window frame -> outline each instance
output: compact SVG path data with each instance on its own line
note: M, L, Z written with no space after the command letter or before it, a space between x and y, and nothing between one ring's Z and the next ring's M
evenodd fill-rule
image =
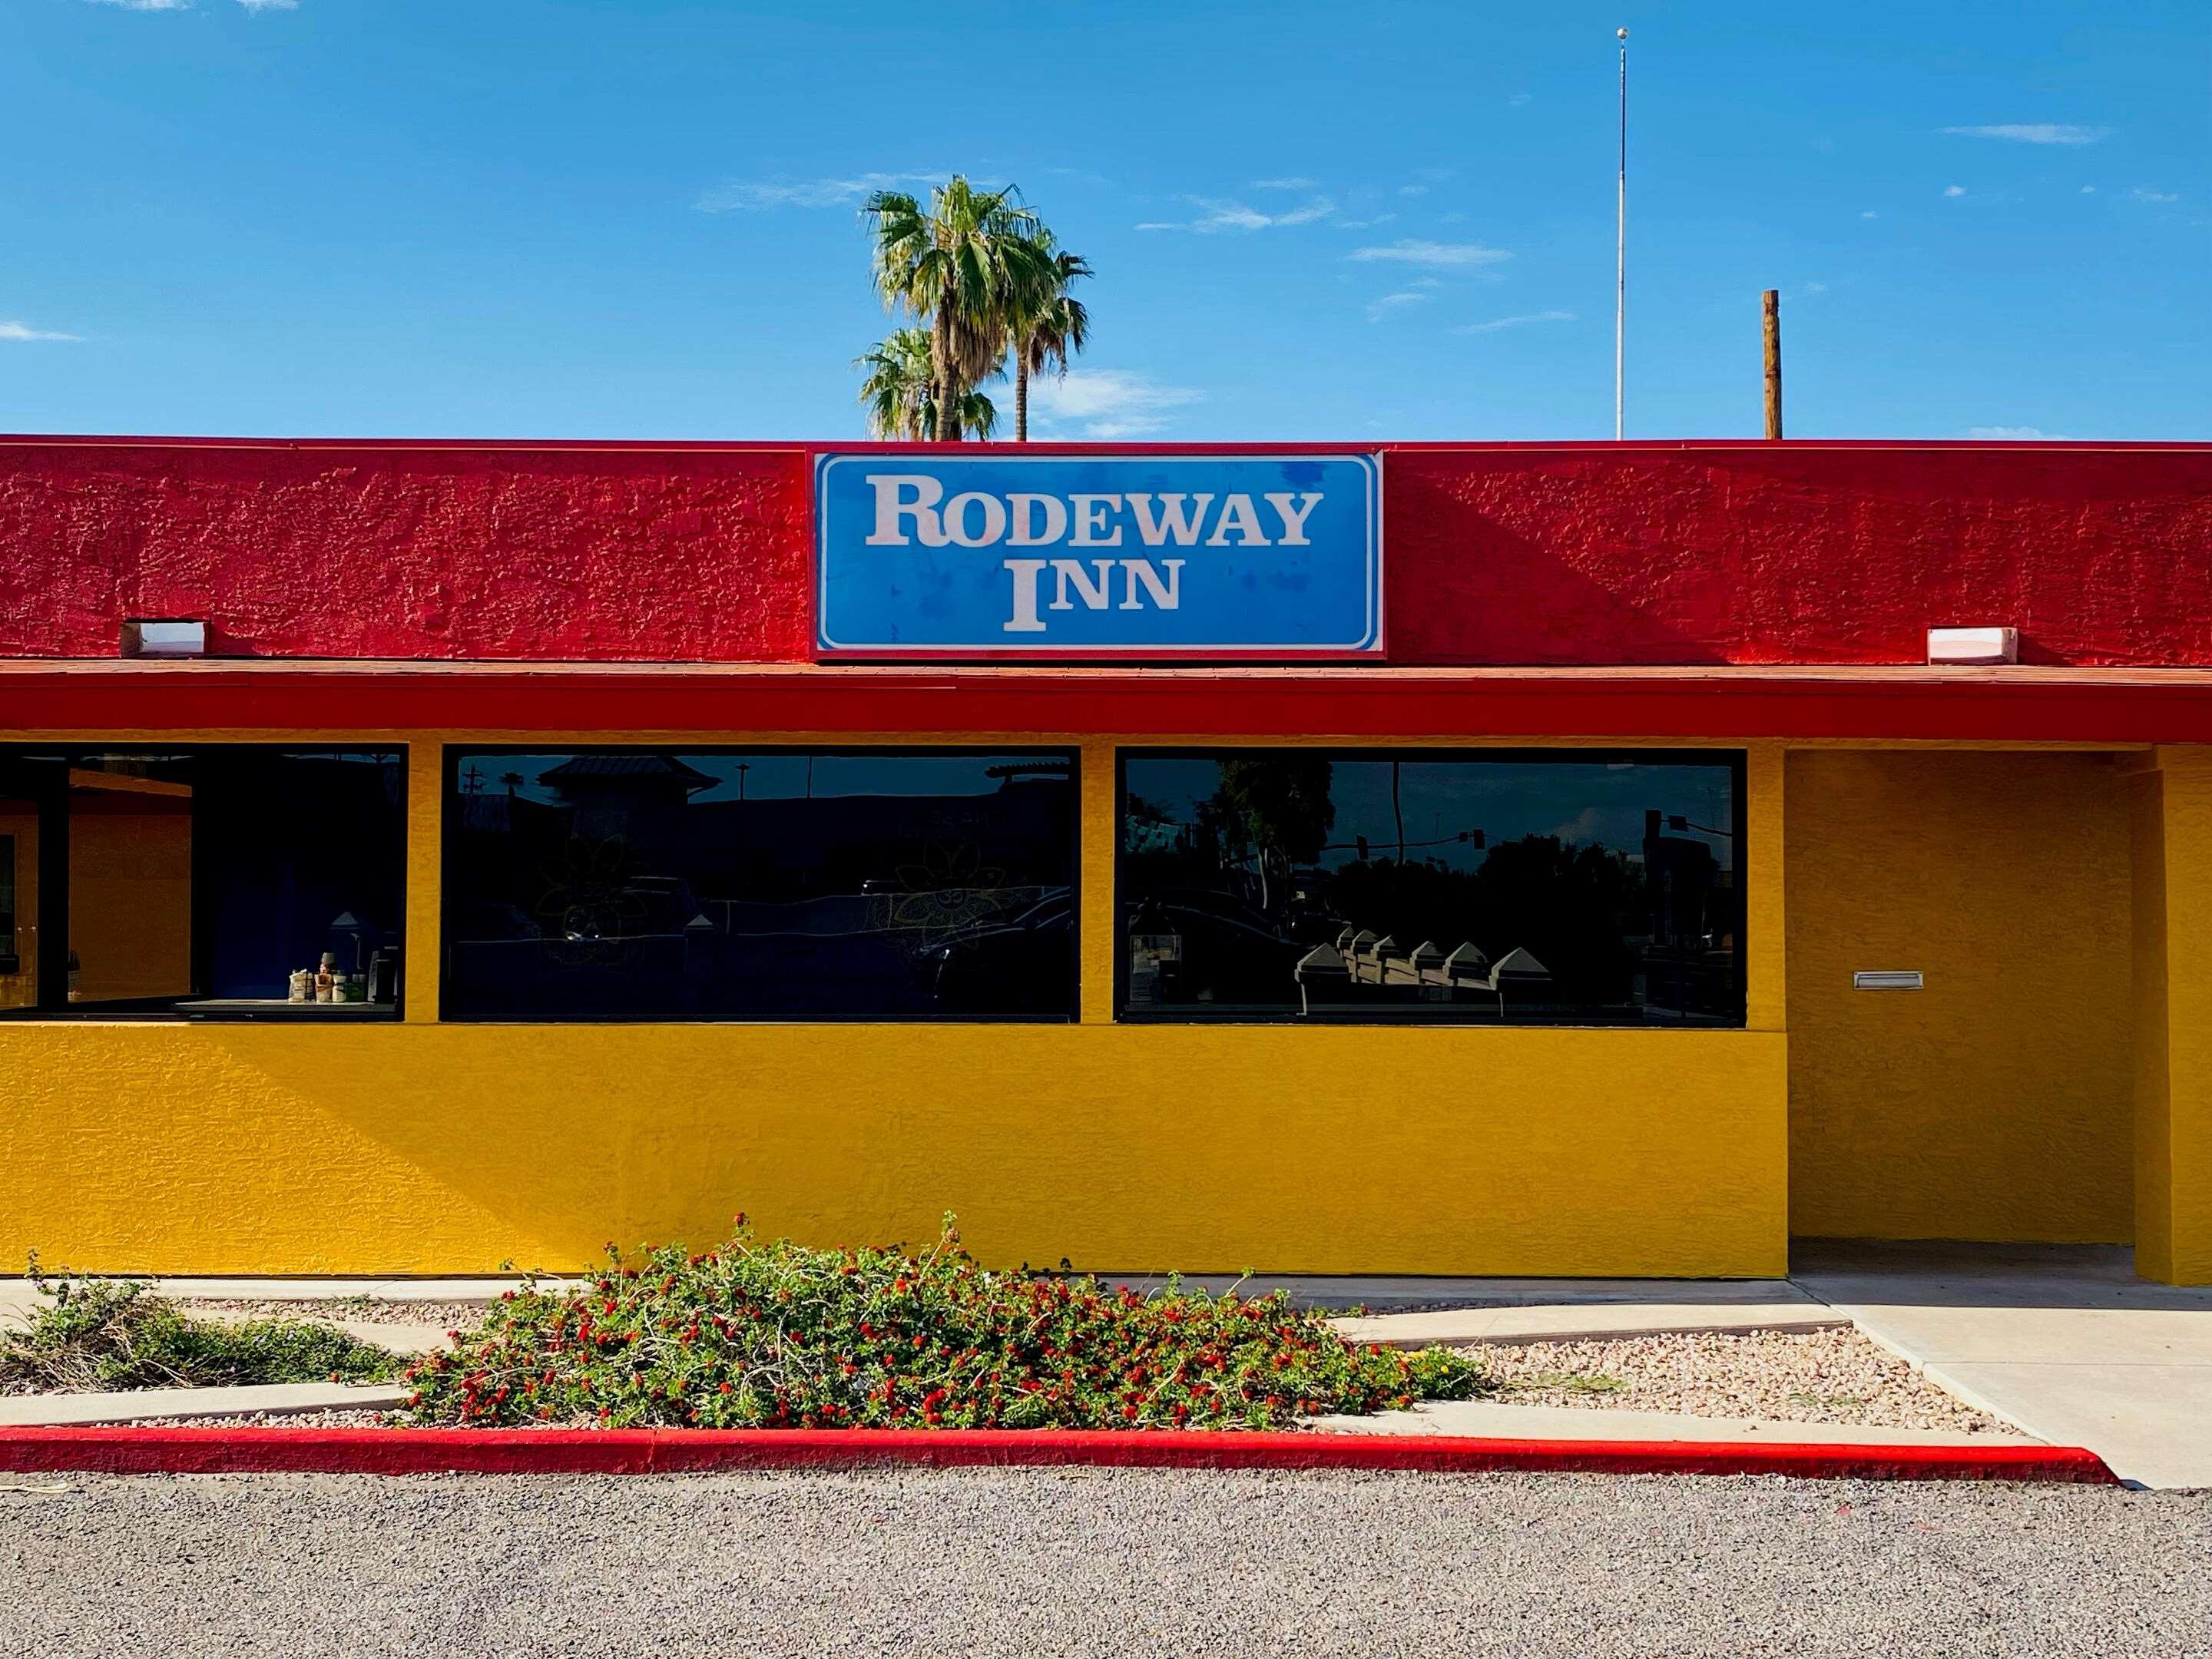
M550 733L544 742L445 744L441 769L438 945L438 1023L494 1025L1076 1025L1083 1021L1084 753L1081 744L930 744L752 743L614 743L568 740ZM1071 805L1067 830L1070 903L1070 942L1065 1015L1042 1018L1026 1014L823 1014L798 1019L775 1014L671 1013L646 1017L624 1012L482 1014L454 1012L451 951L456 891L453 879L461 814L446 809L457 793L464 759L518 755L778 755L866 757L1064 759L1070 764Z
M51 742L0 742L0 794L27 800L36 808L39 829L33 878L40 931L35 950L36 999L28 1007L0 1010L0 1021L116 1020L172 1023L386 1024L404 1021L409 979L406 964L413 949L408 923L413 776L410 744L370 740L112 742L86 738ZM24 777L19 769L37 763L33 756L189 756L195 759L210 754L368 754L396 756L400 785L397 868L402 970L393 1004L267 1004L256 1007L194 1006L236 1000L211 998L197 989L188 996L68 1000L70 822L64 762L61 787L14 789L15 781L46 782ZM189 957L193 985L206 985L214 957L214 932L209 909L199 900L208 884L213 848L199 833L196 811L189 857Z
M1115 795L1112 817L1114 900L1112 1015L1116 1024L1219 1025L1351 1025L1381 1028L1533 1030L1735 1031L1748 1029L1751 931L1747 748L1735 747L1576 747L1310 744L1213 744L1160 746L1117 745L1115 756ZM1474 1010L1401 1013L1376 1010L1297 1011L1138 1007L1128 1000L1129 953L1124 925L1124 894L1131 892L1126 822L1130 760L1210 761L1279 751L1322 756L1331 761L1605 765L1611 763L1728 765L1730 777L1731 873L1743 897L1737 945L1737 980L1730 1018L1656 1022L1571 1017L1515 1021L1485 1018Z

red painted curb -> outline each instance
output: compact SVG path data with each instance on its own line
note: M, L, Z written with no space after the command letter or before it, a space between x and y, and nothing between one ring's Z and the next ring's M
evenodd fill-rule
M718 1470L987 1466L1392 1470L1462 1473L1528 1471L1725 1475L1774 1474L1804 1479L1971 1480L2118 1484L2103 1460L2084 1448L1993 1443L1987 1446L1572 1441L1235 1431L793 1431L135 1428L124 1426L0 1429L0 1472L25 1473L674 1474Z

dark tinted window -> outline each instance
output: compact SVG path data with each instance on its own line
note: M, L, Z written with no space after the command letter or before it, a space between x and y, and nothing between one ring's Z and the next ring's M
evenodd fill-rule
M17 748L0 750L0 1009L31 1012L131 1012L244 1017L313 1013L313 977L329 956L331 981L323 1009L335 1018L397 1013L404 922L404 757L401 750L306 750L223 745L173 749ZM295 1001L294 975L306 975L307 1000Z
M1117 947L1123 1010L1133 1016L1269 1016L1495 1022L1741 1024L1743 1011L1741 760L1729 754L1266 750L1125 754L1122 765Z
M1073 1018L1075 1011L1075 757L1060 752L586 750L451 753L447 783L444 1009L447 1018L542 1020Z

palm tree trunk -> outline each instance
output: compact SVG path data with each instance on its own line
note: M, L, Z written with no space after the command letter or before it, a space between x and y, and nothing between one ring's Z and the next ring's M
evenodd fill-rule
M1014 354L1016 380L1015 393L1016 441L1025 443L1028 440L1029 371L1025 354L1018 340Z
M947 303L940 301L933 322L933 366L938 384L937 438L940 441L957 441L960 433L957 412L957 380L952 360L952 317Z

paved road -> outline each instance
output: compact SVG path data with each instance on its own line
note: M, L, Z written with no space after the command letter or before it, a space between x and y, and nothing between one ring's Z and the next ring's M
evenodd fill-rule
M345 1656L820 1655L1454 1655L2203 1654L2212 1648L2212 1496L2093 1489L1594 1477L963 1471L660 1479L78 1478L67 1495L0 1493L0 1655Z

